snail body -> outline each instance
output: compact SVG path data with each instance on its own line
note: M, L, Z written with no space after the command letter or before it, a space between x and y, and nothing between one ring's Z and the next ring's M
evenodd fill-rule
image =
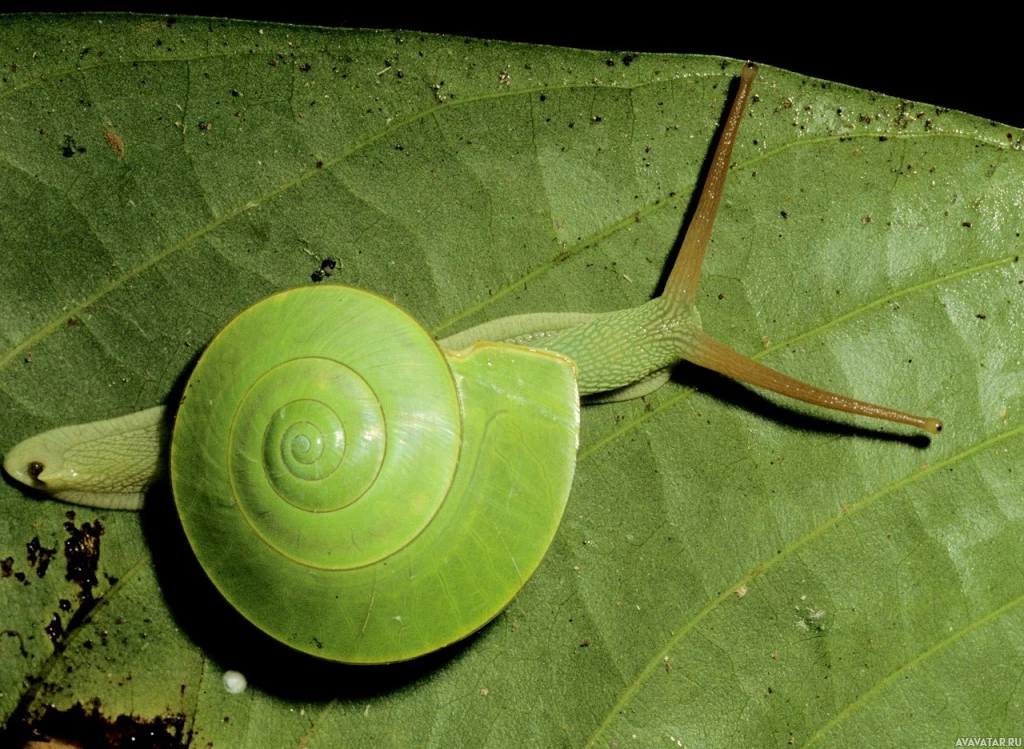
M163 407L95 424L58 429L26 440L7 453L3 468L17 480L68 501L113 508L138 508L149 486L167 470L184 529L200 563L227 599L258 627L294 648L340 662L379 663L410 659L457 641L482 626L504 608L536 569L556 532L571 488L578 437L581 396L611 400L639 397L662 386L672 365L683 358L734 378L818 405L939 431L941 422L857 401L792 379L730 349L702 332L694 301L701 265L723 188L732 148L756 69L746 65L699 202L663 294L638 307L604 314L564 313L523 315L495 320L438 342L400 307L368 291L336 285L296 289L271 296L239 314L212 341L195 367L174 417L168 464L163 458L172 416Z
M482 340L458 352L446 351L402 308L368 291L338 285L292 289L264 299L235 317L210 343L194 368L174 418L168 473L180 519L196 557L224 598L260 629L297 650L347 663L385 663L409 659L464 638L501 612L539 565L558 528L573 480L580 414L576 363L559 353ZM169 415L162 407L115 419L45 432L16 446L5 456L5 468L13 477L68 501L116 509L138 509L149 486L160 476L153 471Z

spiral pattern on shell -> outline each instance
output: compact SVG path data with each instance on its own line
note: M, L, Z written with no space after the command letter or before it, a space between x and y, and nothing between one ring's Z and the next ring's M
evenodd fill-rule
M325 295L312 288L272 296L237 316L211 343L193 375L178 417L187 420L193 400L206 399L214 408L204 418L204 435L185 444L176 434L174 452L200 446L214 458L204 471L207 485L217 486L217 503L229 497L255 535L283 556L315 569L343 569L363 566L386 558L416 537L433 517L446 494L456 466L460 442L460 416L456 391L442 354L429 336L397 307L364 290L336 287L340 293ZM388 504L403 496L402 513L393 516ZM415 488L410 492L410 476L416 476Z
M465 355L444 355L430 335L400 308L368 291L337 286L299 289L269 297L240 314L215 337L195 367L178 410L171 452L171 481L183 526L199 561L226 598L256 626L298 649L346 662L385 662L410 658L466 636L499 613L539 563L557 527L571 483L578 427L578 407L573 366L560 356L484 344ZM522 396L536 378L543 392L534 404ZM534 442L548 432L555 447L538 449ZM502 548L498 562L483 569L479 563Z

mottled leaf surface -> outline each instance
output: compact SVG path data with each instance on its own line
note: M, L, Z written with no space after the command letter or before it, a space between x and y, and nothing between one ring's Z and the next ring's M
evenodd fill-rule
M586 409L576 483L563 524L539 572L495 622L453 650L403 666L352 669L294 656L263 639L223 604L192 561L162 487L142 515L86 510L28 496L8 480L0 492L0 718L20 722L79 705L102 718L169 719L196 746L804 746L952 745L958 735L1019 736L1024 732L1024 467L1024 375L1023 157L1019 130L773 69L763 69L741 133L699 295L705 327L726 342L796 376L863 398L945 419L947 431L930 442L903 431L793 406L682 365L669 385L644 400ZM505 314L547 310L605 311L648 300L663 277L740 63L708 58L598 53L389 32L334 31L192 19L25 16L0 20L0 451L43 428L107 417L174 399L199 351L234 314L273 291L308 284L327 257L338 261L327 282L361 286L399 302L438 336ZM245 672L250 689L233 697L221 685L227 668Z

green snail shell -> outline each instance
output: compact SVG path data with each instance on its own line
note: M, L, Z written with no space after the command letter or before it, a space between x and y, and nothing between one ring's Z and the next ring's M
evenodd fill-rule
M480 344L460 354L446 354L420 325L394 304L365 290L331 286L297 289L272 296L241 313L218 334L196 365L177 413L171 451L171 481L182 524L199 561L224 596L261 630L299 650L343 662L378 663L409 659L461 639L486 623L504 608L540 563L560 522L571 485L578 438L579 409L574 365L560 355L501 344Z

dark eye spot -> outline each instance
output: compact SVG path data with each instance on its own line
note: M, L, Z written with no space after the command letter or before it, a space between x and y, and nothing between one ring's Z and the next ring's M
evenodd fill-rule
M28 468L28 472L30 476L34 479L38 479L45 467L42 463L37 461L29 462Z

